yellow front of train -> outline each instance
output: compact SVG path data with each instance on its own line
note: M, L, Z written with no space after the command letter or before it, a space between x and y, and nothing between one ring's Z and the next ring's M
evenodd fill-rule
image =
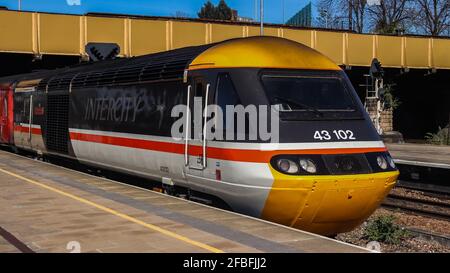
M267 200L262 218L300 229L324 235L333 235L350 231L359 225L371 215L380 205L383 200L396 183L399 171L373 174L328 176L292 177L272 169L275 182Z
M272 175L273 183L261 211L261 218L296 228L324 235L333 235L352 230L368 218L378 207L396 183L399 173L387 150L377 134L369 141L320 141L320 143L307 143L302 147L302 141L284 141L278 150L271 150L271 157L264 162ZM285 71L338 71L343 74L339 66L318 52L301 44L281 38L267 37L251 37L253 38L231 40L208 50L196 58L190 66L190 69L234 69L241 68L278 69ZM341 131L353 134L355 130L321 130L314 129L311 133L311 137L318 133L320 138L330 140L334 133L339 139ZM344 119L334 121L337 127L352 124ZM366 112L364 126L374 131ZM312 128L320 128L321 121L308 121ZM296 125L288 125L284 134ZM357 171L351 170L351 166L359 166ZM264 156L267 157L267 151L263 152ZM362 127L355 124L353 128ZM327 124L334 124L329 120ZM345 134L346 139L351 137ZM322 173L317 170L324 169Z

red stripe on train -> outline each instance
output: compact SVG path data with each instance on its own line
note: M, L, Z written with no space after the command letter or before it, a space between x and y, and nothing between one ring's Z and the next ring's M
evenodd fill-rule
M26 126L22 126L16 125L15 124L14 129L15 132L28 133L30 132L30 128ZM39 128L31 128L31 130L32 134L37 135L42 135L42 130Z
M273 156L281 154L351 154L377 152L384 152L388 150L385 148L350 148L328 149L287 150L271 151L236 149L225 148L207 147L207 156L210 158L224 160L245 162L268 163ZM184 144L172 143L157 141L134 139L119 137L105 136L80 133L70 133L71 140L105 144L110 145L133 148L155 151L179 154L184 154L185 148ZM189 145L189 155L202 155L202 147Z

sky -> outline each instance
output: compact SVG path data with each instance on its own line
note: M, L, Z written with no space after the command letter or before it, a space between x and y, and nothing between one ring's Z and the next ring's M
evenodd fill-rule
M96 12L115 13L135 15L160 16L172 16L179 11L189 15L191 17L197 17L198 11L206 0L21 0L22 10L62 13L79 14L84 14L88 12ZM284 21L286 21L303 7L308 4L311 0L265 0L265 22L272 23L283 23L283 1L284 3ZM226 0L227 4L232 8L238 10L240 16L254 18L255 14L255 0ZM17 10L19 0L0 0L0 6L4 6L12 10ZM216 5L220 0L212 0Z

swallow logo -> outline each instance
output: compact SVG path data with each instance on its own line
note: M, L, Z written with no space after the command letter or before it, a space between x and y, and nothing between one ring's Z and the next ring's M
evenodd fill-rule
M67 4L71 6L80 6L81 4L81 0L66 0Z

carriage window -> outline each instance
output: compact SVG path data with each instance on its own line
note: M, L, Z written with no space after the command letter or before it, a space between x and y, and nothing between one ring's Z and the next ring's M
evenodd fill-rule
M3 103L3 117L6 117L8 113L8 108L7 99L5 96Z
M321 111L355 111L355 105L352 98L341 79L336 77L278 76L267 76L262 77L269 99L273 105L281 105L284 111L308 111L312 110Z
M229 105L235 106L241 104L240 100L237 94L237 93L230 76L227 74L222 74L218 76L218 81L215 101L216 99L216 104L221 107L222 111L226 112L226 106Z
M23 113L22 122L27 124L30 123L30 98L25 98L23 102L24 103L23 108Z
M227 123L227 117L226 113L227 109L227 106L236 106L241 104L240 98L237 93L231 78L229 74L221 74L218 76L217 89L215 95L215 104L222 110L223 114L223 124L224 134L228 131L235 131L235 128L229 128L233 125ZM235 127L237 123L236 117L235 115L234 125ZM225 134L223 138L225 139Z
M205 97L206 93L205 86L202 82L196 82L195 86L194 97L198 98L202 98L202 108L205 107Z
M195 93L195 97L202 97L203 95L203 84L201 82L197 82L196 84Z

